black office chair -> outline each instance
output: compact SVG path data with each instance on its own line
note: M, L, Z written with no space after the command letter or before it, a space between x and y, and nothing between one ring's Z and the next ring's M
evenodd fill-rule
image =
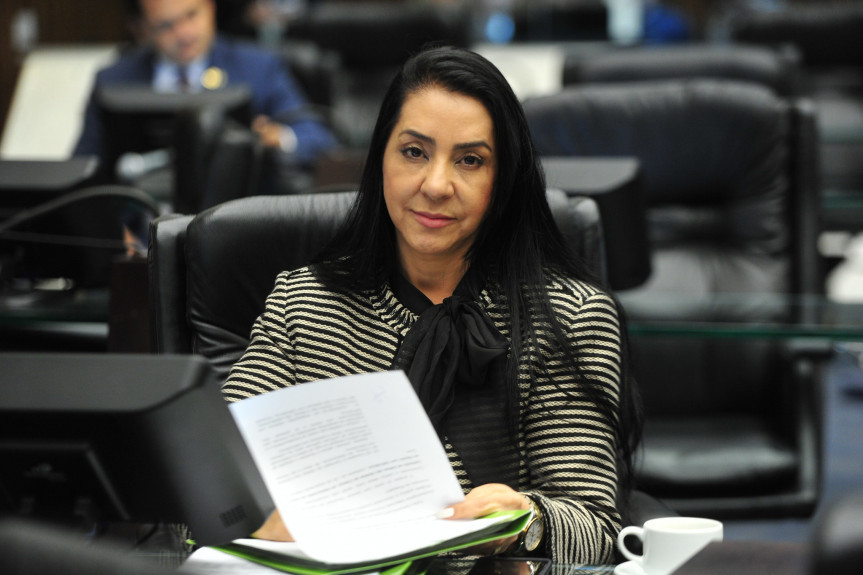
M330 192L276 197L253 197L231 201L194 216L165 215L151 224L149 262L150 322L152 351L159 353L197 353L209 358L223 381L248 344L252 324L259 314L279 272L305 265L333 234L354 200L355 192ZM605 273L602 229L596 202L587 197L570 197L560 190L549 190L547 195L555 220L580 257L602 277ZM674 514L668 507L643 493L634 493L629 505L631 522L640 524L652 517Z
M704 310L688 300L699 296L709 306L713 297L737 293L814 294L821 293L815 237L818 230L815 205L817 164L813 113L807 103L783 101L766 88L744 83L692 80L575 87L524 103L538 149L543 155L634 156L640 160L652 253L652 273L643 286L618 293L632 323L670 317L683 322L703 319ZM632 339L636 374L646 405L646 426L637 484L681 513L721 517L809 516L818 502L821 480L821 357L803 353L791 341L635 335ZM741 304L735 311L744 320L777 319L761 317ZM778 313L792 319L793 310L782 308ZM656 304L665 293L664 306Z
M135 541L102 541L95 543L80 530L48 523L14 517L0 517L0 571L6 575L43 575L61 573L68 575L88 575L118 573L129 575L168 575L176 572L175 568L181 564L184 558L178 551L170 555L166 550L162 555L155 551L148 555L141 551L130 551Z
M800 56L801 89L815 104L821 159L822 219L825 230L863 231L863 148L863 6L858 2L820 2L802 4L792 3L782 10L759 13L743 12L735 15L730 24L730 34L733 41L768 46L793 46Z
M600 42L609 40L608 30L609 12L606 0L568 0L564 2L515 2L511 12L514 26L513 41L520 42Z
M856 490L849 493L833 501L817 519L814 526L811 544L811 575L851 575L858 572L863 556L863 491Z
M290 41L311 41L325 54L336 54L341 65L331 83L331 116L332 126L340 141L350 148L365 148L368 144L380 104L387 87L400 66L412 55L429 43L467 46L470 41L471 27L470 9L462 3L451 4L429 3L353 2L340 1L316 4L289 26Z
M564 85L608 83L679 79L706 79L750 82L768 87L781 96L788 97L797 95L800 91L799 78L800 57L796 50L789 47L779 48L755 45L733 44L696 44L678 45L641 46L586 53L572 53L565 56L562 79Z
M178 213L197 213L225 201L256 194L264 165L263 147L258 138L250 129L234 121L220 107L200 106L181 111L175 120L172 142L174 191L171 211Z
M152 348L157 353L195 353L203 355L212 362L223 380L248 345L251 326L259 314L279 272L304 266L333 234L353 202L355 192L331 192L274 197L260 196L231 201L196 216L163 216L152 223L150 234L149 271ZM549 191L550 203L564 234L571 238L582 257L597 269L601 269L602 239L596 207L592 200L585 198L568 198L563 192Z
M843 67L858 68L863 58L863 6L854 2L822 2L791 5L781 10L771 11L740 10L729 20L730 36L733 41L770 46L793 45L800 51L803 66L810 70Z

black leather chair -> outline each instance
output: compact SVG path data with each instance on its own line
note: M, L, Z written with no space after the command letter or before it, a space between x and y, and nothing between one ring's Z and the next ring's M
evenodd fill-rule
M310 105L324 112L325 119L330 120L330 110L333 105L334 91L334 85L342 65L340 56L336 51L323 48L318 44L310 40L299 40L292 37L282 41L279 48L279 54L285 67L289 70L300 86Z
M539 151L544 155L633 156L640 160L652 253L652 273L643 286L618 293L632 324L669 317L681 321L700 321L715 297L737 294L817 294L821 292L816 249L817 212L815 208L817 163L813 112L808 104L780 99L766 88L741 83L693 80L577 87L524 103ZM802 353L794 341L633 335L635 371L646 405L646 426L637 484L681 513L720 517L809 516L818 502L821 479L821 355ZM771 319L741 303L730 310L742 320ZM770 313L793 314L792 308L781 308ZM688 301L700 297L706 310Z
M355 192L331 192L276 197L260 196L231 201L201 213L197 217L170 215L154 220L150 231L149 276L152 350L161 353L197 353L209 358L223 380L248 344L252 324L261 311L278 272L304 266L333 234L353 201ZM561 191L549 191L549 199L558 223L585 259L599 269L602 265L602 237L595 203L587 198L569 198Z
M511 10L514 26L513 40L517 42L600 42L609 40L608 30L609 12L606 0L568 0L564 2L515 2Z
M789 97L799 94L799 54L793 49L777 49L765 46L736 44L685 44L687 45L641 46L581 54L575 53L565 56L562 81L564 85L605 83L696 78L750 82L768 87L781 96Z
M153 352L178 354L196 353L207 357L223 380L248 345L251 326L259 314L279 272L305 265L333 234L353 201L356 192L328 192L275 197L253 197L231 201L194 216L166 215L154 220L150 229L149 276L151 345ZM601 224L596 202L587 197L573 197L557 189L547 191L555 219L580 256L603 277L604 273L604 248ZM641 524L649 518L674 514L667 506L642 492L635 492L629 502L629 515L633 523Z
M351 148L365 148L368 144L377 114L386 89L399 67L412 55L429 43L441 43L466 47L470 41L471 27L470 9L464 3L450 4L432 3L352 2L339 1L316 4L289 27L288 34L291 41L311 42L330 58L332 54L337 55L340 66L331 83L331 125L342 143Z
M172 142L174 191L171 211L178 213L197 213L225 201L256 194L264 165L263 147L257 136L248 128L231 119L221 108L212 106L191 107L179 113L175 122Z
M181 551L172 552L159 550L140 551L139 540L129 540L116 541L105 538L94 542L92 535L88 538L82 530L57 524L8 516L0 517L0 571L6 575L45 575L51 573L62 573L66 575L87 575L117 573L128 575L169 575L177 572L176 567L183 561ZM154 540L161 541L155 537L147 539L146 544L152 549ZM134 536L135 530L129 530Z
M856 490L842 496L833 501L817 519L814 526L811 544L811 575L851 575L858 572L863 556L863 491Z
M730 33L733 40L772 47L791 45L799 52L801 64L801 91L815 102L821 156L822 218L825 229L843 231L863 231L863 159L863 6L858 2L822 2L802 4L793 3L781 10L761 13L742 12L730 21Z
M809 69L835 68L839 66L858 67L863 59L863 6L856 2L815 2L807 4L793 4L781 10L770 11L742 10L735 14L730 21L730 35L733 41L772 46L792 44L800 51L803 65Z

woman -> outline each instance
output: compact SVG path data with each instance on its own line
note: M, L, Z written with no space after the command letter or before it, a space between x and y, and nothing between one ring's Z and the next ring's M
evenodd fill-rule
M624 372L622 331L614 299L593 284L557 229L546 200L544 179L519 102L500 72L480 55L459 49L437 48L422 52L407 62L385 95L372 139L358 197L344 226L312 266L280 275L264 311L253 327L252 341L222 389L229 402L282 387L340 375L404 368L440 435L467 498L440 513L454 519L481 516L500 509L532 509L538 520L529 540L502 540L483 549L485 553L533 550L560 562L595 563L611 561L620 520L615 497L629 485L631 452L638 429L633 390ZM266 538L289 538L276 513L257 535Z

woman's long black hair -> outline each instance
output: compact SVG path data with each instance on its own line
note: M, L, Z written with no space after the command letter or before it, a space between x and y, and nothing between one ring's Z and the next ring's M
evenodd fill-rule
M491 201L467 256L472 276L484 278L501 289L511 318L511 354L506 377L510 397L517 397L517 359L529 348L539 349L534 328L537 321L548 320L561 343L564 335L554 316L546 290L548 270L596 285L595 277L573 253L557 226L547 201L544 175L521 104L498 69L485 58L467 50L439 46L421 52L406 63L387 89L374 130L357 198L343 227L316 260L321 276L336 289L376 289L389 280L398 265L394 229L384 201L382 164L385 149L407 96L424 88L437 87L481 101L493 120L497 170ZM625 326L619 305L623 357L619 406L613 403L602 389L588 387L585 392L605 414L618 436L620 495L625 497L631 487L633 453L640 437L641 421L638 395L627 371ZM577 351L564 347L577 370ZM512 402L511 418L518 418L518 402Z

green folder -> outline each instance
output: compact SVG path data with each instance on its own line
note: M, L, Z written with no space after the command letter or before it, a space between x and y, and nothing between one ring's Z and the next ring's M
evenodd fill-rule
M509 519L464 536L444 541L432 546L418 549L410 553L361 563L341 564L329 563L258 548L237 542L212 547L213 548L278 570L299 575L346 575L379 571L384 575L416 575L425 571L428 562L425 560L446 552L456 551L487 542L519 534L525 526L530 516L530 511L525 510L495 512L488 517L500 517L509 516Z

